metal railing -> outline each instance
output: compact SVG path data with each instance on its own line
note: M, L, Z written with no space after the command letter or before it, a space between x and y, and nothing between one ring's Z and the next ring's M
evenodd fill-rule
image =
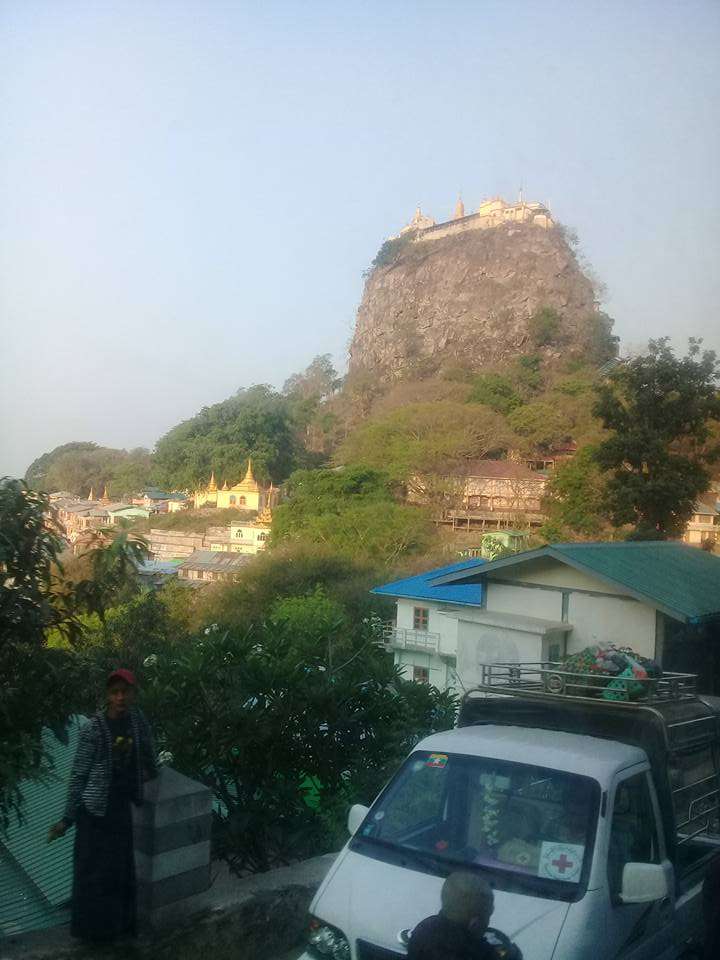
M541 661L531 662L482 664L481 669L481 681L475 689L485 692L526 697L556 697L608 702L638 702L646 704L692 699L697 696L697 675L665 672L660 677L621 677L599 672L581 672L570 670L561 662ZM611 689L613 696L607 697Z
M440 640L440 633L399 627L393 624L385 624L383 628L383 644L390 649L404 649L436 654L439 652Z

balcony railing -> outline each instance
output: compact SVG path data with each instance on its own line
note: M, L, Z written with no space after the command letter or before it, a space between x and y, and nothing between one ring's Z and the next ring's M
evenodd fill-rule
M383 641L385 646L390 649L404 649L436 654L439 652L440 634L435 632L398 627L391 623L383 625Z

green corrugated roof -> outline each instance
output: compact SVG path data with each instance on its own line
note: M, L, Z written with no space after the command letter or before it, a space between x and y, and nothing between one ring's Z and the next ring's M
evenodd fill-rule
M48 828L63 815L70 772L76 748L80 726L88 721L80 717L72 719L67 728L67 743L62 743L48 730L43 730L43 741L54 762L52 777L47 782L23 781L21 788L25 803L23 824L12 821L5 836L0 841L0 933L8 936L65 922L72 884L73 830L51 844L47 843Z
M639 541L616 543L573 543L553 545L550 550L571 561L576 565L619 584L688 620L700 619L720 614L720 558L699 548L668 541Z
M661 541L631 541L611 543L562 543L520 553L453 574L439 574L437 580L431 581L433 586L475 579L501 569L544 557L550 557L625 589L630 594L682 621L693 621L720 615L720 558L698 548L675 542Z

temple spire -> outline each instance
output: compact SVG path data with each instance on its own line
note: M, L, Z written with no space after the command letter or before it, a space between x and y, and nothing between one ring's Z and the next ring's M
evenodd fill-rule
M246 474L244 478L243 483L255 483L255 480L252 467L252 460L250 457L248 460L248 465Z
M215 478L214 471L212 471L210 480L208 486L208 492L215 492L217 489L217 484Z
M89 501L94 501L95 499L94 492L94 488L91 486L88 498Z
M458 194L458 199L456 203L453 218L455 220L459 219L464 218L465 214L465 210L463 201L461 196Z
M104 488L104 491L101 500L101 502L107 503L110 500L108 492L107 483Z

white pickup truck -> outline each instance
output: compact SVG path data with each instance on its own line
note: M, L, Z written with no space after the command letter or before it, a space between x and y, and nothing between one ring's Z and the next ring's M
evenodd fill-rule
M651 681L637 703L602 700L602 684L549 664L503 664L487 667L481 688L464 697L457 729L422 740L370 808L353 806L347 821L352 837L338 856L313 901L306 960L396 960L405 956L409 936L420 919L438 912L443 879L454 870L480 871L495 889L495 910L490 923L517 944L526 960L658 960L696 956L702 937L702 880L720 853L718 830L720 700L696 695L693 676L673 674Z

